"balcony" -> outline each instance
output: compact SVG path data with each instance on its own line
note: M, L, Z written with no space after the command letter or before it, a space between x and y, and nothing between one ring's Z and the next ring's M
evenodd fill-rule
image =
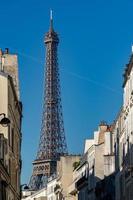
M79 190L84 187L88 185L88 177L86 177L85 175L79 179L76 183L76 187L78 191Z

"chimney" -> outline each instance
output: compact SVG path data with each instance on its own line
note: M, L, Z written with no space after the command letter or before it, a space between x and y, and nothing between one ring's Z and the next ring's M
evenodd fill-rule
M100 131L104 131L105 132L107 130L108 126L106 122L105 121L101 121L99 125Z

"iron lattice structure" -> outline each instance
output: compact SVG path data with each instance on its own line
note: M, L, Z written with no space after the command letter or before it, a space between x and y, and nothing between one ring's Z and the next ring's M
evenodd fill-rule
M61 97L60 86L59 69L58 64L57 49L59 41L58 34L54 31L53 26L53 20L51 15L50 24L50 28L48 32L45 37L46 51L46 58L45 81L45 85L44 98L43 111L41 131L39 147L36 160L33 163L33 173L31 177L29 185L32 190L36 190L40 189L46 185L48 177L52 176L51 175L56 173L56 168L57 160L59 160L60 156L63 155L67 154L67 148L64 130L63 117L62 112Z

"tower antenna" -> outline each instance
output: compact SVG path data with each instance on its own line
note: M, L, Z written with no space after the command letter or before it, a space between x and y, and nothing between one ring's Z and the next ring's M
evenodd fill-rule
M53 28L53 12L51 8L50 10L50 29L52 32Z
M53 12L51 8L50 11L50 20L53 20Z

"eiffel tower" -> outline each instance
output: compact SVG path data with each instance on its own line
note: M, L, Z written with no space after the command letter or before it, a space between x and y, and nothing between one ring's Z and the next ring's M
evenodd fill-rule
M48 178L52 175L56 173L56 168L57 162L60 158L60 156L68 154L67 153L67 147L64 129L62 110L61 99L60 85L59 70L58 64L57 49L59 41L58 35L54 30L53 25L53 21L52 12L51 10L50 17L50 26L49 30L46 34L45 36L46 54L46 58L45 81L45 85L43 109L42 121L40 139L39 146L36 159L33 163L33 172L30 180L29 187L33 190L38 190L46 186Z

